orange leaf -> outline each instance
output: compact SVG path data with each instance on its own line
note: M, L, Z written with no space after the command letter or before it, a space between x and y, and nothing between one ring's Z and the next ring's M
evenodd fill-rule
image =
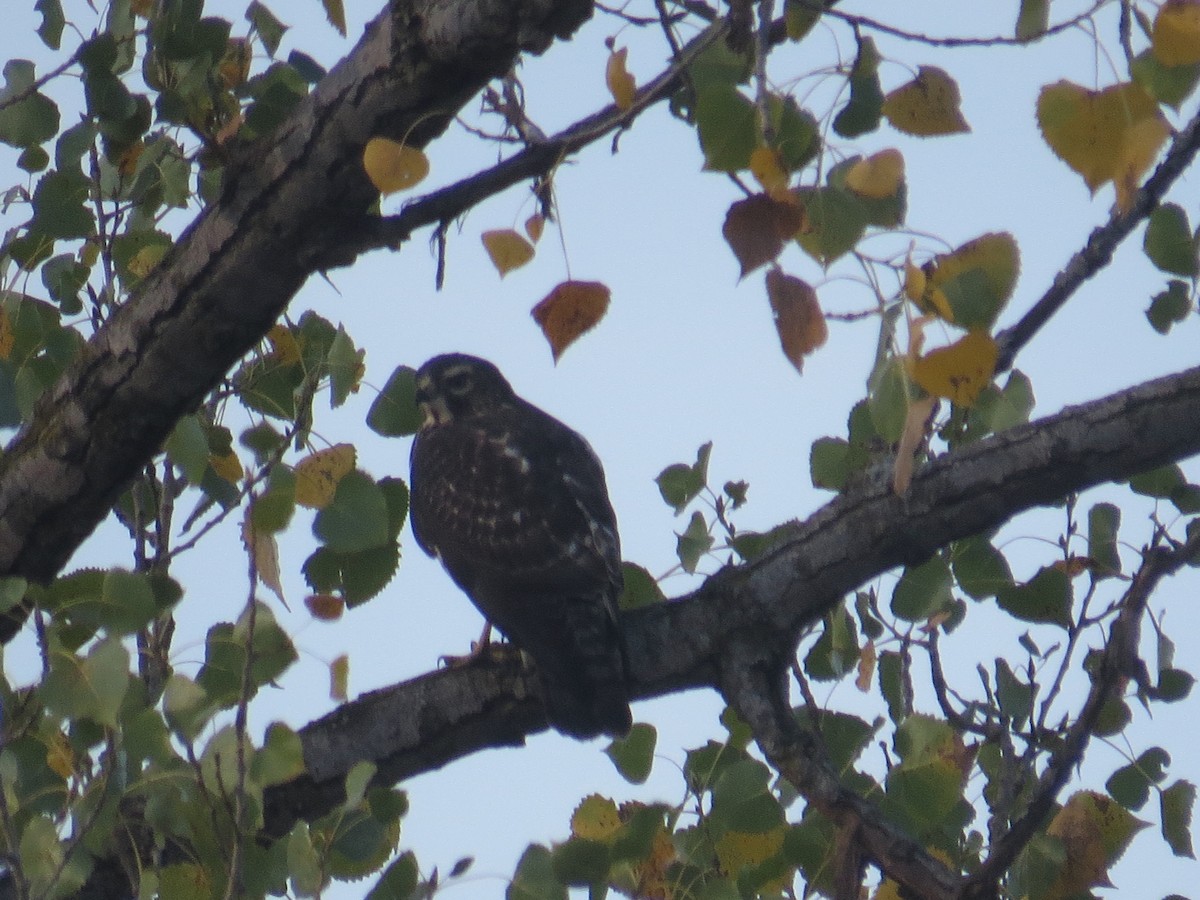
M960 112L961 98L957 84L949 74L937 67L920 66L916 79L887 94L881 110L896 130L915 136L930 136L969 132L970 127Z
M998 354L996 342L986 333L971 332L950 346L931 351L911 364L912 377L924 390L936 396L948 398L956 404L965 407L971 406L994 375Z
M536 244L540 239L544 230L545 218L540 214L534 214L527 219L524 226L526 233L531 241Z
M356 460L356 449L352 444L345 443L312 453L294 465L296 503L309 508L322 509L331 502L341 479L355 468Z
M627 72L626 68L627 48L622 48L611 52L606 65L606 83L617 107L623 111L631 108L636 95L636 83L632 75Z
M1168 0L1160 7L1154 22L1152 34L1152 53L1162 65L1170 67L1200 63L1200 0Z
M883 199L895 196L903 183L905 167L903 157L898 149L886 149L854 164L845 176L845 185L856 194L872 199Z
M797 204L776 200L763 193L733 203L727 212L722 231L725 238L741 266L741 277L777 257L785 244L800 228L803 222L803 211Z
M1117 192L1118 209L1127 210L1138 181L1155 159L1170 130L1155 100L1138 84L1130 82L1113 85L1098 92L1065 81L1042 88L1038 101L1037 119L1044 138L1055 154L1080 175L1093 193L1106 181L1112 181Z
M531 314L542 330L550 344L555 362L574 341L593 327L602 319L608 308L610 300L610 290L601 283L570 280L559 284L531 310Z
M877 653L873 641L868 640L860 652L858 664L858 674L855 681L856 688L863 693L869 692L877 662Z
M316 619L327 622L339 620L344 612L345 604L342 598L327 594L317 594L306 597L304 602L310 613Z
M363 152L363 164L370 180L381 193L387 194L410 188L421 182L429 173L429 163L427 157L419 150L387 138L376 137L369 140Z
M826 323L813 288L802 280L785 274L777 268L772 268L766 275L767 291L781 345L785 355L797 370L802 372L804 357L825 343L828 335Z
M482 234L481 239L492 262L502 276L528 263L533 257L535 252L532 244L513 229L489 230Z

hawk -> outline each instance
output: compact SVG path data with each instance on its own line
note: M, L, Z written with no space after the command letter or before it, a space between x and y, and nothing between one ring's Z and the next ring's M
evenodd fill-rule
M411 521L418 546L440 560L451 577L486 617L535 662L542 683L549 721L560 731L579 738L627 734L631 724L623 643L617 619L617 599L623 584L618 533L601 463L585 439L562 423L518 396L494 364L469 355L449 354L432 358L416 372L416 398L424 417L411 451Z

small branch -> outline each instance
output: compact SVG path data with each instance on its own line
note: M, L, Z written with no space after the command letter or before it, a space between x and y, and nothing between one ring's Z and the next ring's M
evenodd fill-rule
M996 371L1001 373L1011 367L1017 354L1070 298L1080 286L1108 265L1117 247L1157 207L1168 190L1192 163L1200 149L1200 114L1197 114L1175 137L1166 155L1155 171L1134 197L1130 208L1126 213L1114 212L1107 223L1093 231L1084 246L1055 277L1051 286L1016 324L1000 333L998 339L1000 350Z
M1083 755L1105 705L1120 696L1127 681L1140 673L1138 650L1141 620L1150 597L1161 579L1176 572L1200 551L1200 532L1185 543L1172 549L1151 546L1145 553L1143 563L1120 602L1120 611L1110 630L1109 639L1087 698L1077 718L1048 762L1025 813L999 841L993 842L990 853L977 872L971 876L963 896L969 898L993 895L997 884L1032 836L1040 827Z

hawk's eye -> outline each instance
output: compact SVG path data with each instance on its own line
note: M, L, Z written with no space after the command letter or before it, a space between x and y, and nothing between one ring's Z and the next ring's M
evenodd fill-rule
M473 380L471 375L468 371L462 370L451 372L446 374L444 381L445 390L450 394L457 396L464 396L470 392L473 386Z

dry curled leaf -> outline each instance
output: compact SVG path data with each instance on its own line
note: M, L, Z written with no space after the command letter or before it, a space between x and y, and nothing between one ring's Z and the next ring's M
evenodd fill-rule
M610 290L602 283L570 280L559 284L531 310L531 315L541 328L551 347L554 359L558 360L567 347L598 323L607 311L610 300Z
M636 95L636 83L634 77L626 70L627 48L621 48L611 52L606 65L606 83L617 107L623 111L631 108Z
M804 357L825 343L828 335L827 326L814 289L803 280L787 275L777 268L772 268L766 275L767 294L774 315L776 327L784 354L797 370L802 372Z

